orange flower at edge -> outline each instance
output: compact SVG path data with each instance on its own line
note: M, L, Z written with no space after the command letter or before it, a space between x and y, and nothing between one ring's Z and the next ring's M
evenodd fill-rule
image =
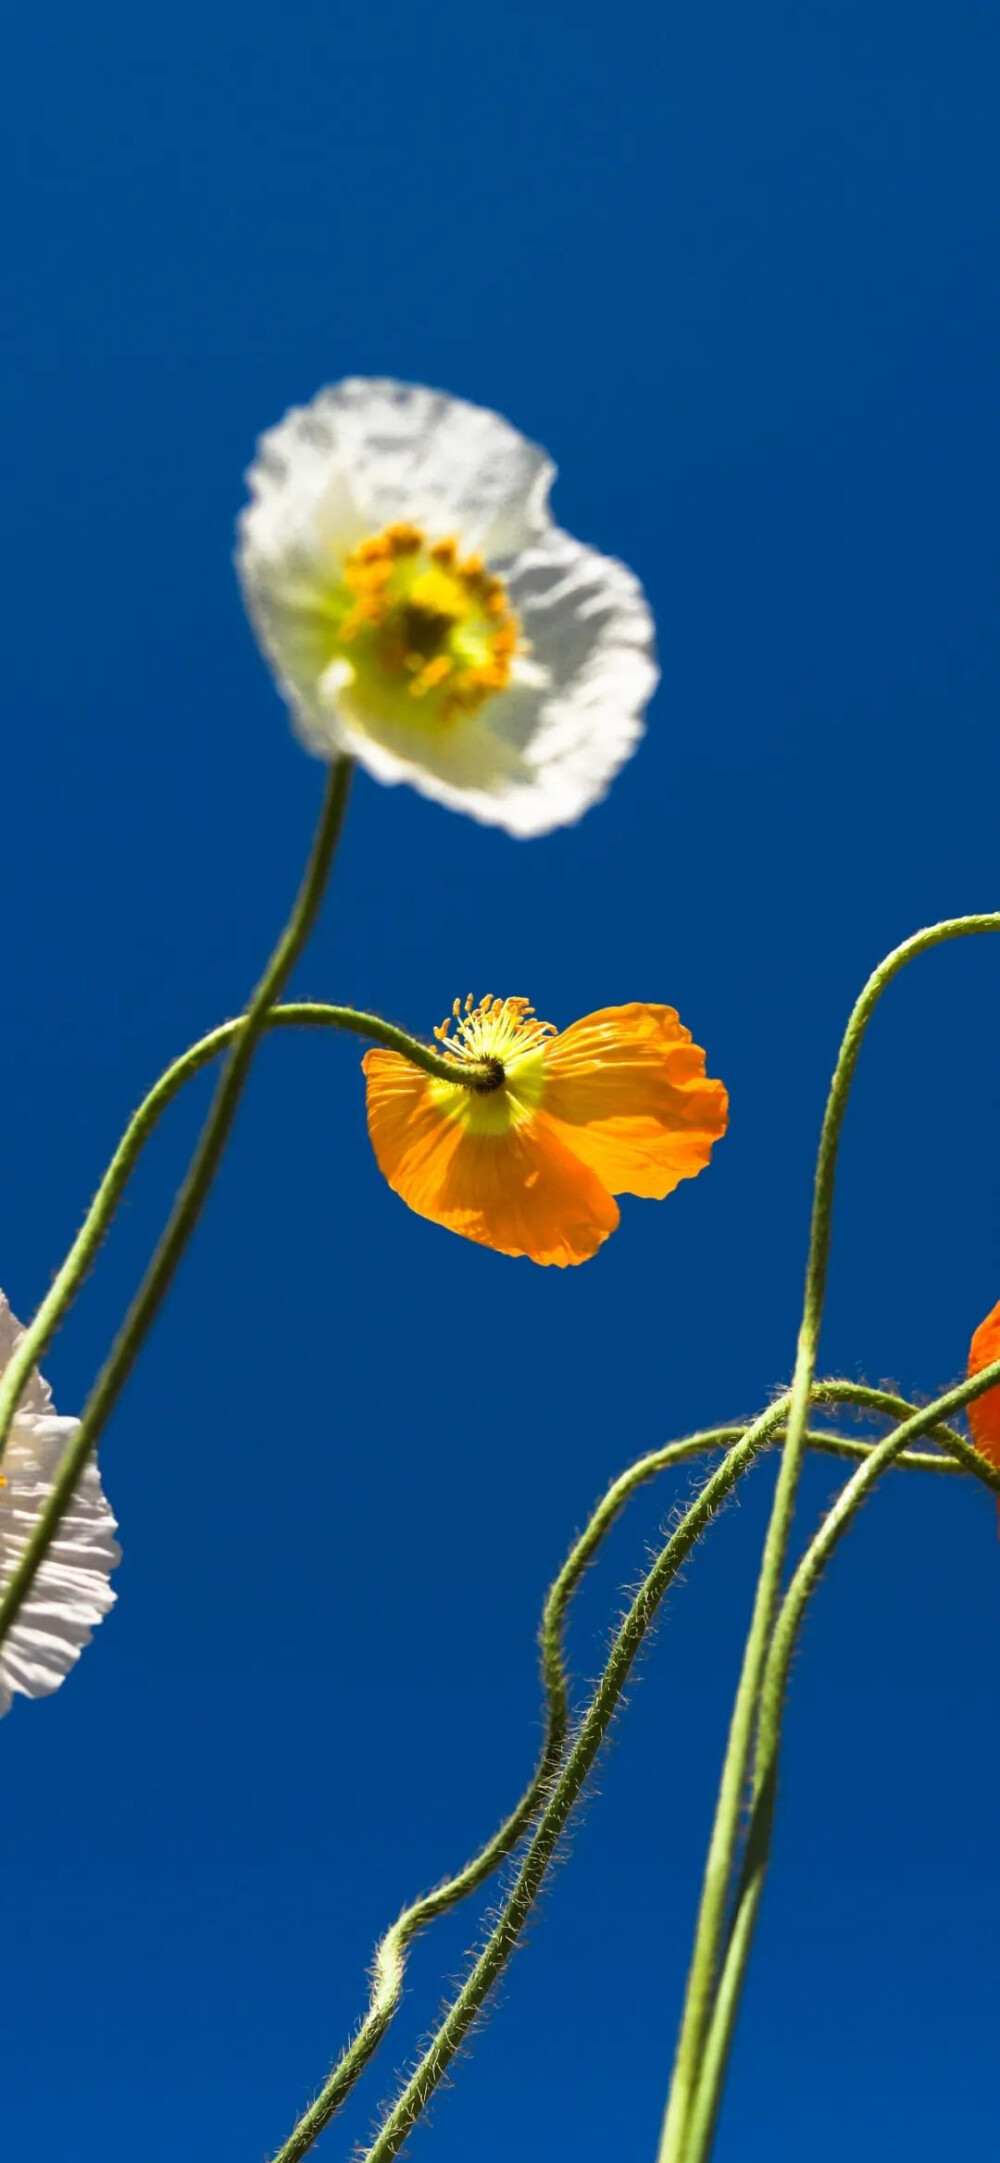
M991 1463L1000 1468L1000 1383L967 1406L967 1417L974 1442L980 1453ZM967 1372L970 1378L1000 1358L1000 1301L974 1332L970 1347ZM1000 1535L1000 1495L997 1502L998 1535Z
M392 1051L370 1050L364 1058L369 1132L378 1164L389 1184L415 1212L499 1252L561 1267L591 1257L620 1222L615 1196L624 1193L660 1199L704 1168L727 1125L728 1097L722 1083L706 1078L704 1055L670 1007L637 1003L599 1010L558 1034L521 999L485 999L475 1008L470 998L453 1008L457 1035L449 1039L450 1020L436 1031L443 1054L460 1063L494 1061L498 1076L496 1087L473 1089L429 1076Z

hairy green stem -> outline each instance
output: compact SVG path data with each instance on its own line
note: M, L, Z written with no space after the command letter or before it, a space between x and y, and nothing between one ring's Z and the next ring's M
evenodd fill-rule
M232 1044L244 1026L243 1016L224 1023L196 1042L163 1073L134 1114L113 1156L77 1236L30 1325L25 1329L0 1379L0 1458L6 1444L13 1417L33 1367L41 1360L86 1277L109 1230L125 1188L152 1133L184 1085ZM319 1002L292 1002L264 1010L260 1024L262 1032L285 1026L333 1027L359 1036L398 1053L431 1076L471 1088L479 1087L486 1070L442 1058L424 1043L376 1015L354 1008Z
M876 1444L844 1487L795 1570L781 1606L769 1650L761 1696L758 1741L758 1763L766 1774L767 1762L777 1754L782 1710L793 1647L806 1605L834 1551L866 1497L882 1473L901 1458L910 1443L1000 1382L1000 1359L950 1389L924 1408L913 1409L883 1440ZM994 1494L1000 1487L1000 1472L969 1445L965 1445L970 1469Z
M928 1432L932 1423L969 1403L1000 1380L1000 1359L920 1411L915 1411L873 1448L830 1509L794 1573L778 1613L768 1653L761 1691L751 1814L737 1895L685 2147L685 2163L705 2163L712 2145L726 2069L770 1852L776 1794L783 1708L793 1651L807 1605L836 1547L880 1475L905 1455L907 1442ZM1000 1473L967 1444L970 1470L995 1492L1000 1484Z
M780 1423L784 1408L776 1405L723 1457L653 1563L616 1636L611 1653L535 1829L496 1926L423 2055L413 2075L365 2155L364 2163L387 2163L396 2156L464 2040L517 1945L568 1820L577 1803L612 1720L636 1656L662 1598L700 1534L711 1521L769 1433ZM275 2163L292 2163L293 2152L280 2154Z
M628 1495L667 1464L720 1445L731 1434L736 1443L688 1511L650 1571L619 1632L606 1667L528 1849L514 1887L491 1938L426 2051L414 2075L365 2157L365 2163L385 2163L397 2153L423 2110L515 1948L571 1812L580 1795L615 1710L643 1636L664 1593L694 1543L763 1442L772 1438L788 1411L787 1395L749 1428L711 1431L647 1456L625 1472L609 1490L571 1554L550 1595L549 1609L565 1603ZM853 1384L833 1381L819 1385L825 1400L863 1402L882 1413L914 1409L899 1398ZM841 1454L868 1455L875 1446L808 1431L809 1444ZM907 1461L920 1469L944 1469L948 1459L911 1455ZM298 2163L309 2143L281 2150L274 2163ZM920 1432L944 1430L933 1409L921 1417ZM971 1450L977 1472L983 1464Z
M87 1402L78 1427L60 1465L49 1496L0 1602L0 1644L19 1613L89 1458L131 1372L143 1342L157 1314L199 1218L227 1142L257 1046L266 1021L312 931L328 879L345 812L352 768L350 760L340 759L331 767L309 859L291 914L243 1016L235 1026L231 1047L190 1165L154 1254ZM31 1329L18 1349L21 1364L30 1362ZM8 1423L18 1400L16 1394L8 1416Z
M515 1949L569 1817L578 1800L616 1708L642 1638L665 1591L699 1535L789 1407L787 1397L744 1432L686 1514L650 1571L622 1626L605 1669L528 1848L512 1892L485 1949L426 2050L414 2074L364 2158L364 2163L390 2163L419 2118ZM606 1508L618 1490L620 1504L626 1490L657 1469L655 1453L617 1481L583 1538L591 1554L615 1511ZM867 1458L886 1445L867 1445L806 1430L809 1444ZM921 1469L944 1470L949 1460L899 1451L899 1462ZM912 1432L940 1431L940 1406L914 1416ZM994 1488L1000 1488L1000 1477L965 1445L976 1473ZM711 1443L704 1435L688 1445L673 1445L672 1457L719 1443L723 1431L717 1429ZM288 2149L274 2163L296 2163L306 2149ZM844 1393L849 1402L860 1385L844 1384ZM832 1396L840 1384L822 1384L825 1395ZM575 1572L577 1549L563 1575ZM950 1469L965 1471L967 1466L956 1459ZM865 1392L875 1399L888 1393Z
M537 1766L518 1804L490 1840L462 1870L405 1909L378 1944L374 1958L369 2004L357 2034L341 2055L320 2092L275 2157L273 2163L299 2163L339 2109L382 2040L398 2008L404 1977L404 1956L409 1943L427 1925L477 1890L510 1854L534 1818L563 1756L569 1720L569 1700L564 1641L566 1612L572 1596L608 1529L637 1487L670 1466L741 1437L742 1426L710 1430L651 1452L616 1479L597 1507L551 1587L544 1606L540 1634L541 1668L545 1714L545 1735ZM936 1466L948 1460L927 1459Z
M273 2163L299 2163L338 2112L386 2034L400 2002L405 1971L404 1955L412 1939L427 1925L477 1890L508 1856L535 1817L561 1759L568 1727L568 1694L564 1650L564 1624L569 1601L608 1530L634 1491L662 1471L715 1448L729 1448L747 1435L746 1421L698 1433L649 1453L618 1476L600 1502L550 1590L544 1608L540 1636L546 1733L537 1767L517 1806L489 1841L463 1870L405 1909L376 1947L368 2007L357 2033L340 2056L318 2096L301 2117ZM1000 1474L984 1464L961 1435L937 1421L932 1431L953 1453L948 1455L903 1451L897 1460L900 1468L956 1475L967 1471L966 1458L1000 1490ZM909 1415L914 1408L899 1396L840 1379L816 1383L816 1401L854 1403L887 1418ZM826 1454L864 1461L875 1445L818 1430L807 1431L808 1446ZM787 1409L787 1395L771 1409L778 1420Z
M669 2099L658 2149L658 2163L686 2163L686 2130L697 2088L722 1955L728 1907L741 1835L741 1818L764 1667L780 1592L805 1444L804 1435L814 1376L830 1249L836 1171L840 1137L857 1062L868 1025L884 991L905 966L935 946L957 938L1000 930L1000 911L942 922L918 932L887 956L868 979L848 1021L831 1084L818 1149L803 1302L786 1435L732 1717L709 1848Z
M988 1462L960 1431L940 1419L936 1419L920 1431L942 1446L947 1456L907 1451L895 1462L911 1468L969 1472L1000 1495L1000 1470ZM812 1392L812 1404L852 1405L896 1422L916 1417L921 1408L895 1393L841 1378L814 1381ZM828 1453L843 1456L854 1455L867 1461L874 1445L867 1443L855 1443L843 1437L822 1437L811 1431L805 1438L810 1447L823 1447Z

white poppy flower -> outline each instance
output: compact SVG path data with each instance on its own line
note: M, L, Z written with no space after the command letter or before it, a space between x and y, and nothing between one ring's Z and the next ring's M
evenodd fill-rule
M0 1652L0 1717L8 1711L16 1691L35 1698L54 1691L75 1663L93 1628L116 1600L108 1580L121 1555L114 1536L115 1521L102 1490L95 1463L89 1462L54 1540ZM35 1370L27 1384L4 1452L0 1477L0 1591L8 1585L50 1493L58 1466L79 1420L56 1416L48 1386ZM23 1331L0 1292L0 1373L6 1365Z
M525 838L575 820L602 795L642 734L642 714L656 684L652 619L638 580L623 565L580 544L554 525L546 503L555 470L543 452L492 412L420 387L354 378L326 390L263 437L248 478L252 499L240 518L237 563L249 615L306 745L324 758L347 751L383 783L409 782L428 797Z

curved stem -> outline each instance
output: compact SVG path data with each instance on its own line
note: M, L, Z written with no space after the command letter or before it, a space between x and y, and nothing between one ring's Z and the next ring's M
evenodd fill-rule
M341 2055L320 2092L275 2157L274 2163L298 2163L337 2113L384 2036L398 2007L404 1978L404 1954L412 1939L428 1924L478 1889L509 1855L534 1818L563 1757L569 1718L564 1632L568 1603L608 1529L632 1493L667 1467L740 1438L743 1426L714 1429L667 1445L638 1461L613 1483L571 1551L546 1597L540 1632L541 1664L546 1723L544 1742L534 1774L517 1805L491 1839L460 1872L406 1908L376 1946L369 2004L357 2034Z
M608 1660L528 1846L515 1881L494 1930L403 2091L365 2155L364 2163L388 2163L399 2151L461 2045L517 1945L568 1820L580 1796L613 1717L638 1650L664 1594L701 1532L705 1529L784 1412L781 1406L770 1409L724 1457L683 1517L652 1566L619 1629ZM282 2151L274 2163L295 2163L296 2150Z
M932 1422L967 1404L1000 1379L999 1360L920 1411L913 1411L875 1448L844 1487L795 1570L775 1622L762 1684L751 1816L727 1946L704 2053L701 2075L688 2129L684 2163L703 2163L711 2149L730 2049L769 1857L776 1795L783 1706L793 1651L808 1602L833 1552L877 1479L904 1455L908 1441L928 1432ZM968 1467L995 1493L998 1485L997 1471L966 1444L973 1463Z
M759 1762L764 1766L777 1749L782 1709L793 1648L805 1607L835 1549L861 1505L883 1471L899 1460L910 1442L929 1432L932 1426L972 1402L1000 1381L1000 1358L940 1396L925 1408L913 1409L869 1454L842 1490L796 1568L779 1612L767 1661L761 1696L758 1747ZM993 1493L1000 1487L1000 1472L966 1444L971 1469Z
M241 1017L224 1023L199 1040L166 1069L135 1112L113 1156L77 1236L30 1325L23 1332L0 1380L0 1455L1 1459L15 1412L33 1367L41 1360L94 1261L144 1147L181 1088L234 1042L244 1025ZM430 1075L471 1088L479 1085L481 1071L474 1065L445 1060L424 1043L376 1015L349 1007L320 1002L294 1002L266 1008L259 1023L262 1031L284 1026L332 1026L393 1050Z
M752 1748L758 1698L782 1579L803 1456L806 1420L811 1397L827 1276L839 1142L854 1074L867 1027L886 988L907 964L936 945L965 936L1000 930L1000 911L941 922L917 933L888 955L869 978L849 1018L831 1084L818 1147L803 1303L786 1435L732 1717L709 1850L670 2093L658 2151L658 2163L682 2163L687 2123L697 2087L720 1965L728 1903L740 1841L742 1807Z
M515 1948L570 1815L580 1795L615 1710L643 1636L666 1589L698 1537L758 1451L784 1420L791 1402L790 1392L743 1432L688 1511L655 1562L621 1628L606 1667L527 1850L519 1875L493 1934L426 2051L416 2071L364 2158L364 2163L390 2163L421 2114ZM657 1470L658 1452L628 1470L610 1489L557 1581L572 1589L628 1492ZM867 1401L871 1409L886 1411L899 1405L913 1414L910 1432L941 1431L946 1402L917 1413L901 1399L851 1383L828 1382L819 1386L828 1402L842 1391L845 1401ZM865 1457L865 1466L886 1444L869 1445L807 1431L809 1444ZM702 1436L672 1447L670 1460L719 1443L723 1430L716 1430L713 1438ZM1000 1490L1000 1477L958 1436L978 1475ZM899 1450L900 1461L926 1469L944 1469L947 1459L909 1455ZM307 2147L287 2145L273 2163L298 2163ZM954 1469L967 1469L956 1458Z
M894 1462L914 1469L962 1471L971 1473L1000 1495L1000 1469L988 1462L960 1431L938 1418L920 1431L942 1446L949 1456L904 1451ZM814 1381L811 1399L814 1405L826 1403L854 1405L896 1422L915 1418L922 1409L895 1393L839 1378ZM867 1461L874 1446L868 1443L853 1443L842 1437L822 1437L810 1431L805 1438L810 1447L823 1447L831 1454L854 1455Z
M646 1454L613 1482L572 1549L546 1600L540 1633L546 1735L537 1767L518 1804L496 1833L463 1870L405 1909L376 1946L368 2007L355 2037L342 2053L321 2090L274 2159L274 2163L299 2163L336 2115L387 2033L401 1999L407 1947L424 1927L478 1889L504 1861L533 1820L560 1762L568 1728L568 1692L564 1652L564 1625L569 1602L605 1535L632 1493L663 1470L711 1450L741 1442L748 1431L746 1422L708 1430ZM938 1420L931 1431L956 1452L950 1455L902 1451L897 1461L900 1468L958 1475L968 1470L964 1457L973 1458L973 1468L1000 1492L1000 1473L980 1459L963 1437ZM910 1414L915 1409L900 1397L848 1381L830 1380L815 1385L818 1401L855 1403L888 1417ZM875 1444L809 1429L807 1446L842 1459L867 1460ZM770 1410L779 1422L787 1409L787 1395Z
M59 1521L125 1384L199 1218L227 1142L268 1011L277 1000L314 927L345 814L352 764L343 758L331 767L309 859L291 914L245 1012L235 1026L231 1047L190 1165L144 1277L87 1402L78 1427L61 1462L46 1503L0 1601L0 1644L13 1624L58 1528ZM23 1341L17 1351L26 1359Z

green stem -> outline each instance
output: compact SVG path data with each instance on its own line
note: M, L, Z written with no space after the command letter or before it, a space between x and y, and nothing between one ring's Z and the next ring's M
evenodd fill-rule
M730 1729L707 1861L670 2094L658 2152L658 2163L683 2163L687 2125L696 2091L719 1971L761 1684L784 1568L804 1450L805 1425L812 1392L829 1257L836 1169L840 1137L858 1057L871 1017L886 988L907 964L936 945L961 937L1000 930L1000 912L950 920L922 930L891 953L870 976L849 1018L831 1084L818 1149L803 1304L786 1434Z
M50 1495L0 1601L0 1639L2 1643L30 1589L87 1462L131 1372L143 1342L169 1288L214 1179L269 1010L277 1000L313 928L327 882L346 807L352 769L349 760L338 760L331 768L309 860L292 912L243 1016L235 1026L231 1048L191 1162L149 1266L90 1395L78 1427L60 1465ZM19 1365L30 1364L31 1355L21 1343Z
M947 1457L907 1451L897 1462L911 1468L970 1472L1000 1495L1000 1469L989 1463L959 1430L938 1419L923 1431L948 1453ZM853 1405L895 1422L914 1418L921 1409L897 1394L840 1378L814 1381L812 1392L812 1404ZM843 1456L853 1455L867 1461L874 1445L809 1433L805 1439L811 1447L824 1447L828 1453Z
M233 1043L243 1027L242 1017L222 1024L194 1044L164 1072L138 1108L114 1154L76 1238L30 1325L24 1331L0 1379L0 1459L5 1447L13 1417L32 1369L40 1362L85 1279L108 1232L126 1186L151 1135L184 1085ZM382 1018L361 1010L319 1002L294 1002L267 1008L261 1019L262 1030L291 1026L335 1027L395 1051L431 1076L472 1088L480 1085L480 1068L443 1059L428 1046Z
M699 2083L692 2103L684 2158L707 2157L714 2139L734 2027L748 1957L757 1918L764 1878L760 1863L761 1844L769 1847L773 1818L774 1792L772 1787L759 1797L747 1835L742 1874L730 1933L704 2047Z
M664 1593L694 1543L763 1442L771 1438L787 1412L791 1398L785 1396L749 1428L711 1431L641 1459L613 1484L569 1558L549 1598L568 1597L628 1494L667 1463L720 1444L728 1433L739 1438L692 1505L650 1571L616 1639L611 1656L528 1849L515 1885L493 1934L390 2116L386 2119L363 2163L387 2163L398 2151L432 2095L516 1945L571 1812L581 1792L619 1700L638 1647ZM860 1402L881 1413L915 1410L902 1399L861 1385L832 1381L818 1385L826 1401ZM876 1446L807 1431L809 1444L869 1458ZM913 1415L919 1431L951 1434L932 1408ZM919 1469L944 1469L948 1460L906 1452L899 1460ZM957 1436L978 1475L1000 1488L1000 1478ZM273 2163L298 2163L309 2143L281 2150Z
M699 1536L713 1518L766 1437L782 1418L783 1406L774 1406L725 1456L685 1514L648 1573L615 1638L611 1654L530 1841L514 1883L494 1930L422 2057L414 2073L365 2154L364 2163L387 2163L396 2156L465 2038L516 1947L569 1818L578 1801L615 1712L636 1655L663 1596ZM293 2163L294 2149L282 2152L274 2163Z
M1000 1380L999 1360L920 1411L915 1411L869 1453L827 1514L792 1577L775 1623L762 1683L751 1815L737 1896L685 2148L685 2163L704 2163L712 2146L726 2069L769 1858L776 1796L783 1707L793 1651L807 1606L833 1552L877 1479L894 1463L902 1461L908 1441L928 1432L930 1423L965 1405ZM995 1493L1000 1474L966 1444L973 1472Z
M633 1492L667 1467L741 1437L743 1427L725 1427L690 1437L648 1454L617 1479L597 1507L554 1582L545 1602L540 1633L541 1663L546 1725L543 1745L536 1769L518 1804L491 1839L460 1872L406 1908L376 1946L368 2008L356 2036L341 2055L318 2096L297 2123L273 2163L298 2163L337 2113L384 2036L398 2007L404 1978L404 1955L413 1938L428 1924L478 1889L510 1854L534 1818L558 1768L565 1746L569 1717L564 1638L566 1613L571 1597L610 1526ZM936 1465L947 1460L927 1459Z
M339 2058L318 2096L298 2121L273 2163L299 2163L336 2115L388 2031L401 1999L407 1946L424 1927L477 1890L505 1860L533 1820L558 1767L568 1728L568 1694L564 1650L564 1627L568 1603L609 1528L635 1490L663 1470L715 1448L727 1448L745 1438L747 1422L705 1431L647 1454L614 1481L567 1558L546 1599L540 1634L546 1732L537 1768L514 1811L466 1868L403 1911L376 1947L368 2007L358 2032ZM1000 1473L985 1465L962 1436L938 1421L933 1432L954 1454L946 1455L905 1451L897 1459L900 1468L961 1476L968 1468L965 1459L1000 1492ZM908 1415L915 1408L896 1396L848 1381L832 1380L816 1384L817 1401L857 1403L884 1416ZM837 1457L864 1461L871 1453L872 1443L809 1429L808 1446ZM771 1409L779 1420L787 1410L787 1396Z

